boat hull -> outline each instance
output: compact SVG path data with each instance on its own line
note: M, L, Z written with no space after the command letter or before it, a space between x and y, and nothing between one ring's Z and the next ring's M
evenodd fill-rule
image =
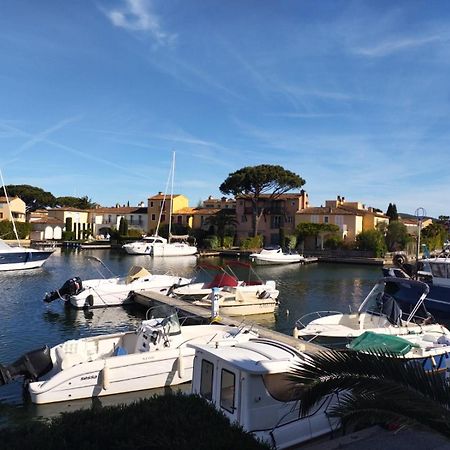
M80 364L69 369L60 372L49 380L45 382L31 382L28 387L32 403L42 404L123 393L174 385L189 382L192 378L193 361L195 350L187 347L162 352L154 352L159 354L143 353L124 356L117 356L84 364Z
M43 265L53 252L54 251L28 250L23 250L8 252L0 252L0 271L7 271L29 269L39 268Z

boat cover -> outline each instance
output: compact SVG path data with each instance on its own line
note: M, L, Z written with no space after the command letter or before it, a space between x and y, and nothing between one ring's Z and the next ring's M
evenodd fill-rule
M148 270L141 266L132 266L128 273L127 279L127 283L131 283L133 281L146 276L151 276L151 274Z
M376 333L370 331L366 331L358 337L353 340L348 346L352 350L365 352L386 353L402 356L409 352L412 348L417 346L406 340L400 337L388 334Z
M238 285L238 280L234 277L227 273L223 272L215 275L214 279L204 288L210 289L216 287L226 287L224 286L234 287Z

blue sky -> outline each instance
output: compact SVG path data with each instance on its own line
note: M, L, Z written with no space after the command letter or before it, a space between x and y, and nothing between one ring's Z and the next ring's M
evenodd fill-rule
M384 1L154 0L80 1L58 0L3 0L0 15L0 164L7 184L32 184L58 195L87 196L105 206L123 203L136 204L165 189L172 151L176 151L175 191L187 195L193 207L209 195L220 196L219 185L232 172L247 165L278 164L304 177L312 206L318 206L338 195L386 210L389 202L396 203L398 211L412 213L421 206L431 215L449 214L450 174L450 3L446 1Z

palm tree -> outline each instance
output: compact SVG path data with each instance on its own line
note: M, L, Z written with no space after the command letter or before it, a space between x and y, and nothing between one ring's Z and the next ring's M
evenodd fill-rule
M215 228L220 241L220 246L223 247L224 243L225 234L228 229L236 226L237 222L234 211L221 210L213 215L212 215L205 219L205 222Z
M421 425L450 439L450 387L441 375L428 373L418 364L409 364L405 358L398 358L385 354L368 354L351 351L335 351L331 350L307 355L305 361L294 366L289 377L298 393L301 404L301 414L306 415L321 399L330 394L339 392L339 401L329 411L331 415L341 419L343 426L350 425L382 423L392 422L401 425Z

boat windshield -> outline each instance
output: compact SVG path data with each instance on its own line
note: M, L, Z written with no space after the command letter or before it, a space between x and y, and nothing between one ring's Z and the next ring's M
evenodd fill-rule
M170 336L180 334L181 332L181 327L179 321L178 315L175 311L174 313L166 317L164 320L163 326L166 334Z
M404 304L405 302L413 306L413 311L407 319L409 322L413 317L423 319L427 317L427 312L423 304L425 297L429 290L427 285L421 282L408 279L384 278L375 285L359 308L358 313L367 312L372 314L385 316L392 323L398 325L401 323L402 315L404 313L397 302Z

